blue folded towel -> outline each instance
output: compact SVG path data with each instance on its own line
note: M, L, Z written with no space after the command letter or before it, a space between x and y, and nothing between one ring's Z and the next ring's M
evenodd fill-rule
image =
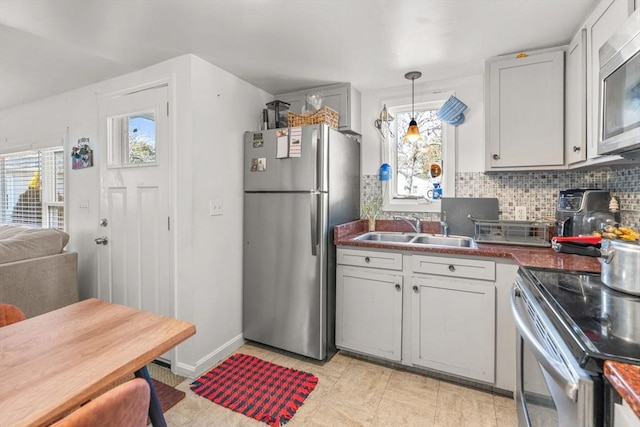
M468 107L464 103L455 97L456 96L451 95L450 97L437 112L437 116L443 121L449 124L456 126L464 122L465 118L463 112Z

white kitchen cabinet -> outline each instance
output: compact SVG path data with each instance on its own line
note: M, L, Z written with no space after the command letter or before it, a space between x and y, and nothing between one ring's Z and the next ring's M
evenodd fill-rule
M613 427L640 427L640 418L637 416L635 414L627 402L623 400L622 404L614 404L614 418Z
M402 315L402 299L403 277L399 274L394 274L387 271L373 268L362 268L339 265L337 269L336 290L336 347L346 349L394 361L401 361Z
M492 281L495 279L495 262L477 259L464 259L453 257L412 255L412 271L416 273L424 273L442 275L457 278L468 278Z
M411 279L411 361L413 365L424 367L455 375L490 383L495 381L495 289L494 282L455 277L454 272L446 275L414 275ZM459 259L452 265L455 269L465 265L466 260ZM488 270L493 266L494 262L486 261Z
M486 170L564 169L564 53L561 49L526 53L528 56L518 58L514 55L496 58L486 61L485 66L486 149Z
M381 269L402 270L403 266L402 258L402 254L397 252L383 252L363 250L353 249L346 249L338 248L336 256L337 260L337 264L365 267L369 267Z
M337 247L336 308L336 344L338 348L376 357L411 367L435 371L489 384L501 390L513 392L515 388L516 365L515 361L516 333L510 310L510 289L515 279L518 266L504 259L491 259L482 257L448 256L396 251Z
M351 133L360 135L362 131L361 124L361 93L349 83L341 83L339 84L331 85L283 94L275 95L276 99L289 103L291 111L298 114L302 113L303 106L310 110L312 106L306 105L306 97L309 95L318 95L322 97L323 101L322 106L326 106L338 112L339 116L339 131L347 133Z
M587 100L586 93L587 89L586 78L587 57L586 46L586 29L581 29L571 42L566 52L565 95L566 99L565 112L565 157L569 165L586 160L587 156L587 124L586 120L587 114Z
M505 260L500 260L496 265L496 278L495 282L496 296L496 330L495 379L494 386L499 389L513 392L516 388L516 344L517 346L515 324L512 316L510 303L511 297L511 289L517 274L518 266Z
M600 93L599 70L599 49L627 19L634 10L634 0L602 0L594 10L585 23L584 28L586 29L587 59L586 79L587 83L587 159L598 157L597 150L599 117L599 99Z

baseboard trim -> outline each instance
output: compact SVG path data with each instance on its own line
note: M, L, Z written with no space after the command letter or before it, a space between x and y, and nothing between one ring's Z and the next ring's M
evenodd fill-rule
M242 333L223 344L201 359L194 365L185 364L178 361L173 365L173 372L178 375L184 376L193 379L199 377L221 361L229 356L245 343Z

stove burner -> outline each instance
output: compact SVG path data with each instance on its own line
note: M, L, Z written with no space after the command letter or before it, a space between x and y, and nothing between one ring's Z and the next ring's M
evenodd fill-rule
M627 363L640 364L640 329L637 324L637 320L640 315L640 297L622 293L607 287L600 281L600 274L531 268L524 269L535 282L530 288L540 302L543 309L560 330L568 334L568 343L578 361L592 359L600 360L596 364L601 365L603 359L619 360Z

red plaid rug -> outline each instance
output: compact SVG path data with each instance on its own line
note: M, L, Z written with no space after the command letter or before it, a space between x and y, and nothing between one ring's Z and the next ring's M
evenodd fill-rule
M311 374L293 369L282 367L249 355L237 353L226 360L206 374L194 381L191 385L191 390L215 403L276 427L283 425L290 420L317 384L318 378Z

